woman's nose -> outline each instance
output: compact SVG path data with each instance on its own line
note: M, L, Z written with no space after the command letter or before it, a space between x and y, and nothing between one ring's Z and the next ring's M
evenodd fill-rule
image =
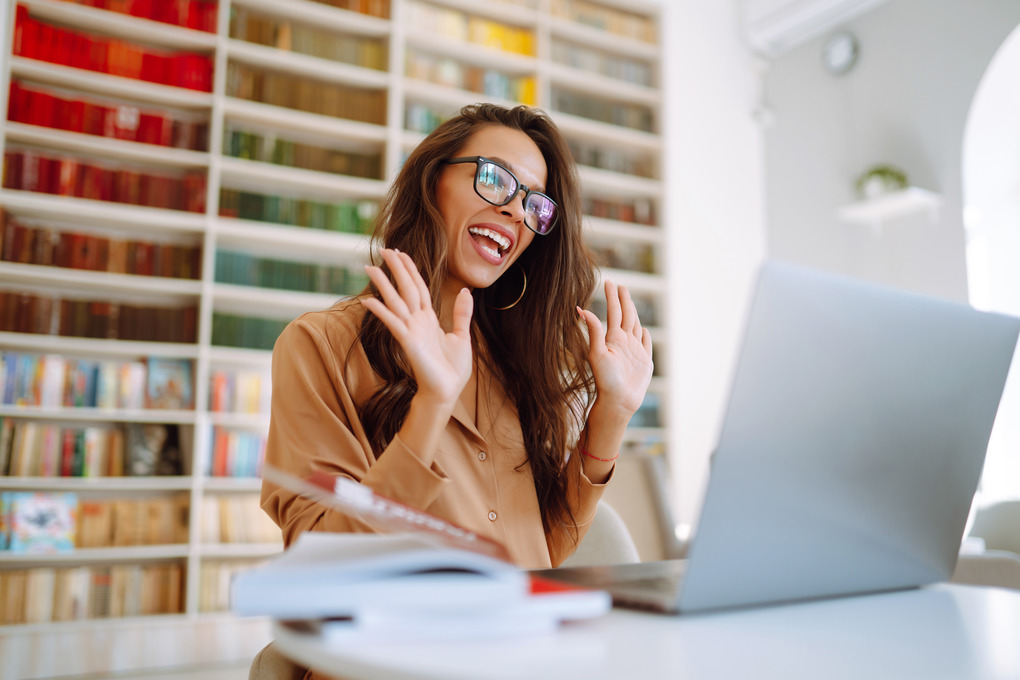
M508 203L500 207L501 214L514 218L515 220L524 221L526 214L524 206L524 199L527 194L522 187ZM518 202L518 195L522 196Z

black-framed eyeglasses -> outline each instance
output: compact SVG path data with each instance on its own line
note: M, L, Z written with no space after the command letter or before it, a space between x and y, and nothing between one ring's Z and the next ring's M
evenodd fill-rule
M480 156L451 158L444 162L449 164L476 163L474 190L483 199L496 206L502 206L511 202L522 189L524 193L523 202L525 213L525 225L539 235L546 235L554 228L557 218L557 204L552 198L540 192L534 191L522 184L511 171L496 161Z

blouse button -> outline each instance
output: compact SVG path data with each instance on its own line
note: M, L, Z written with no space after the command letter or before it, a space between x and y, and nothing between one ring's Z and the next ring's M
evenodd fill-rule
M481 461L485 461L487 457L487 453L484 451L479 451L477 455L478 455L478 460Z
M494 511L490 511L488 514L488 519L493 522L496 521L497 517L497 513Z

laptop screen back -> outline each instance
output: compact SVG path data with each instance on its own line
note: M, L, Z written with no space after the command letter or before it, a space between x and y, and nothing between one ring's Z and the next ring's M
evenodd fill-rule
M1018 319L976 311L969 307L783 264L768 263L762 269L689 561L678 608L685 611L905 588L947 579L953 570L972 497L978 482L991 429L1020 327Z

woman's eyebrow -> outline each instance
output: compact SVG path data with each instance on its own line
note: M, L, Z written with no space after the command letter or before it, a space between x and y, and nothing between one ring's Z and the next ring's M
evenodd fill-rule
M508 161L500 157L496 156L487 156L485 157L502 165L516 174L516 170L514 166Z
M509 161L497 156L485 156L485 157L502 165L514 173L515 177L519 172ZM528 185L531 190L542 192L545 192L545 186L534 186Z

